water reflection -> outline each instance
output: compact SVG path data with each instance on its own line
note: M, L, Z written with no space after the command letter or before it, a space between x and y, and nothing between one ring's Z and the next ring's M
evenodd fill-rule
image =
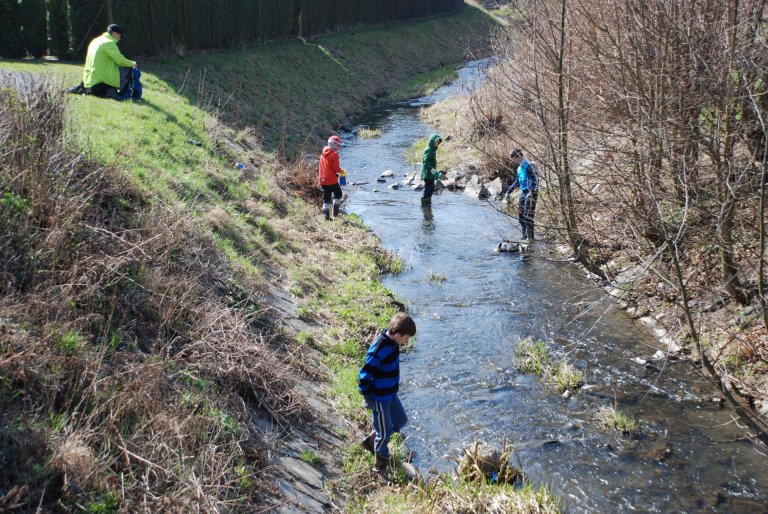
M423 221L422 226L426 231L433 231L435 228L433 221L433 214L431 206L422 206Z

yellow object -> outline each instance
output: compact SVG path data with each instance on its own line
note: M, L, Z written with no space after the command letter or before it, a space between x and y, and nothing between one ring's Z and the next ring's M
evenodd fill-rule
M341 170L339 174L339 176L344 177L342 176L346 176L346 170L342 168L341 169Z

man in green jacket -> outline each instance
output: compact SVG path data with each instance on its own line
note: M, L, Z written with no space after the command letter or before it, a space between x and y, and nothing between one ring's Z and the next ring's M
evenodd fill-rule
M93 39L88 46L83 75L83 85L90 94L102 97L118 99L117 91L120 87L120 67L137 68L137 63L124 57L118 48L117 43L123 38L123 32L119 25L111 24L105 33Z
M421 178L424 182L424 189L422 199L422 206L426 207L431 206L431 198L435 188L435 180L440 178L440 173L437 169L436 152L440 143L443 141L439 134L433 134L429 139L428 143L423 153L421 174Z

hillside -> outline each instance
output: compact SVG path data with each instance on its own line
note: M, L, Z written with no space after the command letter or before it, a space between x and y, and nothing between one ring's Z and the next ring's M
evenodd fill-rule
M355 480L366 481L370 457L354 449L362 413L353 378L370 335L396 311L396 303L378 281L381 272L396 271L402 263L387 255L353 215L330 226L318 216L318 208L288 188L297 176L311 181L312 170L297 164L291 169L279 157L308 139L314 152L318 138L379 95L423 71L461 60L467 36L491 29L491 18L469 7L452 16L263 46L231 53L169 57L142 64L146 98L140 103L116 103L89 97L64 97L62 87L78 81L79 64L0 61L0 139L7 150L0 158L0 276L0 470L0 509L13 511L162 512L243 512L287 506L301 496L302 510L329 511L355 493ZM245 170L235 169L233 162L247 162Z

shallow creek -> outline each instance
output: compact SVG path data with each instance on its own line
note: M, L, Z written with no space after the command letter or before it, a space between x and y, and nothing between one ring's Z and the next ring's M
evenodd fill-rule
M733 413L712 400L720 397L691 361L650 361L659 345L644 327L610 305L609 299L574 265L553 260L544 242L536 242L530 256L492 251L501 238L519 238L518 224L483 201L444 191L434 196L432 209L421 210L419 192L387 187L417 167L405 163L404 152L415 141L435 131L419 119L419 107L462 93L482 78L483 62L472 63L460 71L460 79L427 97L412 102L378 107L355 123L382 130L381 138L359 140L349 133L340 157L351 181L367 184L347 187L347 211L359 215L389 249L406 261L406 272L386 278L385 284L407 305L418 325L415 349L402 356L401 398L411 421L404 434L415 453L414 464L424 473L431 469L446 472L454 468L459 449L479 439L500 446L505 439L514 445L520 466L537 482L550 485L561 498L566 512L768 512L768 461L732 420ZM542 338L556 357L564 358L581 370L587 383L599 385L601 390L566 399L550 391L533 375L520 373L515 367L514 346L518 337ZM602 428L593 418L600 405L613 405L640 421L641 434L628 438ZM385 185L375 181L388 168L396 173Z

